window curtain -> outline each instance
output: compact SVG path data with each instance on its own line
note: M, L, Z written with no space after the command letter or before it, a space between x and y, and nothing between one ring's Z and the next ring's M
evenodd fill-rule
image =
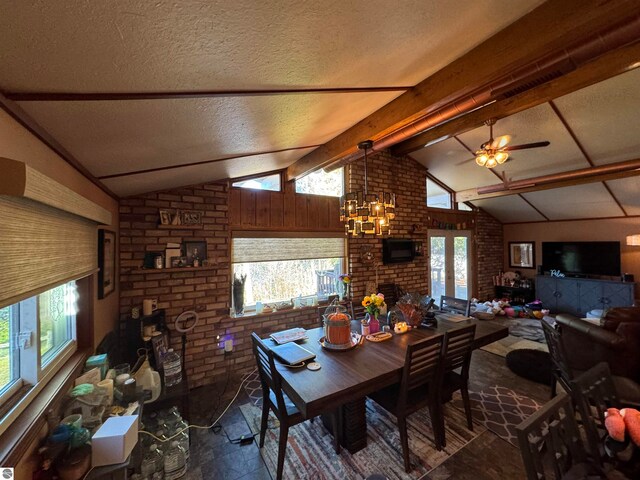
M340 258L345 257L345 236L338 237L320 238L315 237L297 238L292 233L290 237L269 237L266 232L264 236L242 237L233 237L232 248L232 263L244 263L274 261L331 258Z

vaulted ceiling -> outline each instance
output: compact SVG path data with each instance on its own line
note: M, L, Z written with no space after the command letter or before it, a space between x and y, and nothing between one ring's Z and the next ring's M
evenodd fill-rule
M180 1L74 2L3 2L0 7L0 106L105 189L124 196L287 168L290 179L349 157L358 141L371 137L377 142L465 94L518 69L566 43L604 29L629 16L638 15L638 1L612 0L605 5L595 0L488 0L469 2L464 0L342 1L299 2L294 0ZM640 119L639 74L633 71L596 83L625 69L608 72L594 66L594 76L565 88L568 93L543 103L529 102L527 108L504 110L495 127L497 135L509 133L514 144L548 139L552 144L544 149L516 152L504 167L507 179L516 180L640 158L635 126ZM471 200L503 221L638 215L637 176L593 184ZM489 134L479 115L476 124L448 131L444 140L424 148L411 147L411 155L430 169L430 173L459 193L501 182L496 175L467 161ZM446 119L431 126L448 129ZM589 197L589 206L572 201ZM500 106L489 98L488 109Z

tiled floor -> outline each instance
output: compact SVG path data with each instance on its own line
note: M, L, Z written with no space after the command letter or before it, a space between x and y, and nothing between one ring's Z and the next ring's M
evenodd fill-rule
M234 439L251 432L238 407L249 400L242 390L220 422L223 428L217 434L209 430L194 430L192 434L191 460L187 479L192 480L201 480L271 479L261 456L256 442L243 446L230 443L229 438ZM519 450L489 431L486 431L430 473L426 480L465 479L482 480L486 479L507 480L525 478ZM549 399L549 388L516 376L506 367L504 358L478 349L473 356L471 374L471 389L476 390L499 384L543 403ZM219 401L224 385L205 386L191 392L192 423L203 425L211 423L215 407L220 404L219 414L233 397L239 385L239 379L229 380L226 391Z

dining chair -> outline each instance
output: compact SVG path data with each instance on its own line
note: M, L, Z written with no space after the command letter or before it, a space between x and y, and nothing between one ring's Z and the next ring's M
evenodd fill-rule
M469 430L473 430L472 414L468 390L469 371L474 339L475 335L476 325L474 324L445 332L442 349L443 367L443 377L441 391L441 402L450 400L454 392L459 390L461 394ZM442 433L442 444L446 447L446 442L444 424L444 417L441 416L441 424L440 429Z
M253 349L256 360L263 393L262 411L259 447L263 448L268 423L269 409L273 411L280 423L277 470L277 480L282 478L289 428L305 421L305 417L282 390L281 379L275 365L274 354L254 331L252 336ZM334 440L334 448L336 453L340 453L340 443L338 423L339 415L337 411L330 414Z
M440 335L407 345L407 347L401 382L369 395L369 397L396 417L401 441L405 469L407 473L411 471L406 418L410 415L426 406L428 407L434 434L434 441L437 450L443 450L442 439L443 434L440 430L440 406L438 386L441 382L442 369L441 356L443 337Z
M543 320L541 322L544 334L547 344L552 363L552 367L551 398L555 397L557 392L557 383L560 383L567 393L571 393L571 381L574 377L574 373L569 365L562 340L561 333L547 322Z
M587 475L600 473L598 467L588 463L587 455L581 439L570 396L566 394L559 394L540 409L516 427L518 441L528 480L536 480L570 478L592 478Z
M441 296L440 301L440 310L446 312L450 312L455 313L466 316L470 316L470 311L471 301L464 299L459 299L454 297L448 296Z
M571 381L571 393L587 437L588 449L594 460L601 466L606 456L602 442L607 434L604 423L606 410L613 407L618 408L622 407L608 364L601 362L589 370L581 374Z

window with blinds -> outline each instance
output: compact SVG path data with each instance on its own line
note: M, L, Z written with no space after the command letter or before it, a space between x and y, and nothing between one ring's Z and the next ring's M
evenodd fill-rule
M232 251L233 275L238 276L246 276L245 285L245 303L249 308L259 301L264 304L291 300L291 298L317 296L322 299L337 292L340 287L338 276L342 274L345 255L345 237L314 238L286 237L261 237L255 234L253 237L233 238Z

